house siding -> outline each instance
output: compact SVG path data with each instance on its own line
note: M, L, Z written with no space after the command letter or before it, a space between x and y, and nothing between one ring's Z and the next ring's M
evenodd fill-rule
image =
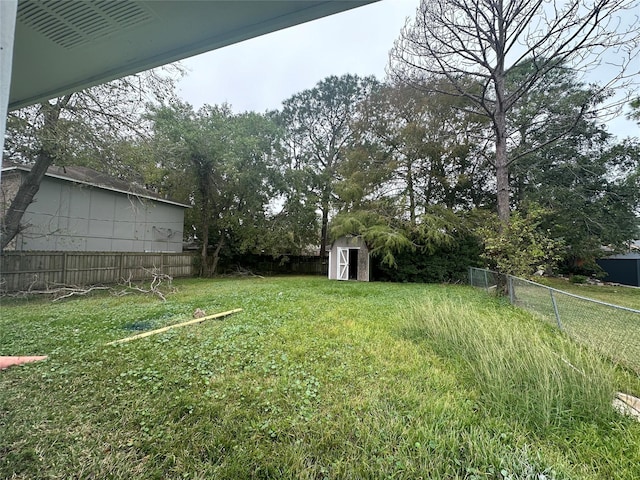
M597 263L606 273L605 281L619 283L625 285L640 287L640 254L632 254L621 255L597 260Z
M21 251L163 252L182 252L184 207L90 186L84 186L57 178L45 177L34 200L25 213L22 222L26 227L15 239L14 249Z

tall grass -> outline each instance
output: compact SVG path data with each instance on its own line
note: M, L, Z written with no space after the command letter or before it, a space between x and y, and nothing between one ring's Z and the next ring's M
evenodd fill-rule
M557 337L514 309L512 321L505 321L504 309L470 309L466 303L442 302L429 298L412 307L407 315L407 327L413 338L424 338L432 350L442 357L454 359L465 382L479 392L479 407L489 415L513 419L540 433L556 428L567 428L579 421L600 423L612 419L611 401L616 391L614 366L593 353L568 342L561 342Z

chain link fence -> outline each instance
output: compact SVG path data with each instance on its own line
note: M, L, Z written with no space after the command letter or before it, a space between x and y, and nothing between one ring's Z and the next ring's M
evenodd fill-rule
M640 310L618 306L579 296L516 277L478 268L469 268L469 281L472 286L484 289L488 292L508 296L512 304L524 308L543 320L558 328L580 343L591 346L616 361L640 373Z

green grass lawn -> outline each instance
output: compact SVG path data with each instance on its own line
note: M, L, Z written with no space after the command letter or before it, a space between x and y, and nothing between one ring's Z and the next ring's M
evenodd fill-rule
M640 310L640 288L636 288L624 286L601 285L601 286L585 284L574 284L565 279L544 277L536 280L536 281L545 285L574 294L612 304Z
M115 297L104 294L61 302L3 300L0 317L0 355L50 355L48 360L0 372L0 478L23 479L58 478L177 479L375 479L379 478L554 479L640 479L640 423L614 413L609 403L616 389L640 395L639 376L619 370L597 355L570 342L558 332L524 312L471 287L455 286L338 282L310 276L262 279L177 281L178 292L169 296L167 303L142 295ZM137 333L136 327L155 328L187 320L198 306L209 314L242 307L242 313L114 346L105 343Z

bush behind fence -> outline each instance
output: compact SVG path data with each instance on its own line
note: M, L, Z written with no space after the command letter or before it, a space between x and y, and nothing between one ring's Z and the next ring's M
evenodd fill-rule
M616 361L640 373L640 310L618 306L579 296L516 277L478 268L469 268L469 281L472 286L482 288L490 292L502 293L509 296L510 302L533 313L538 317L558 328L580 343L591 346Z

